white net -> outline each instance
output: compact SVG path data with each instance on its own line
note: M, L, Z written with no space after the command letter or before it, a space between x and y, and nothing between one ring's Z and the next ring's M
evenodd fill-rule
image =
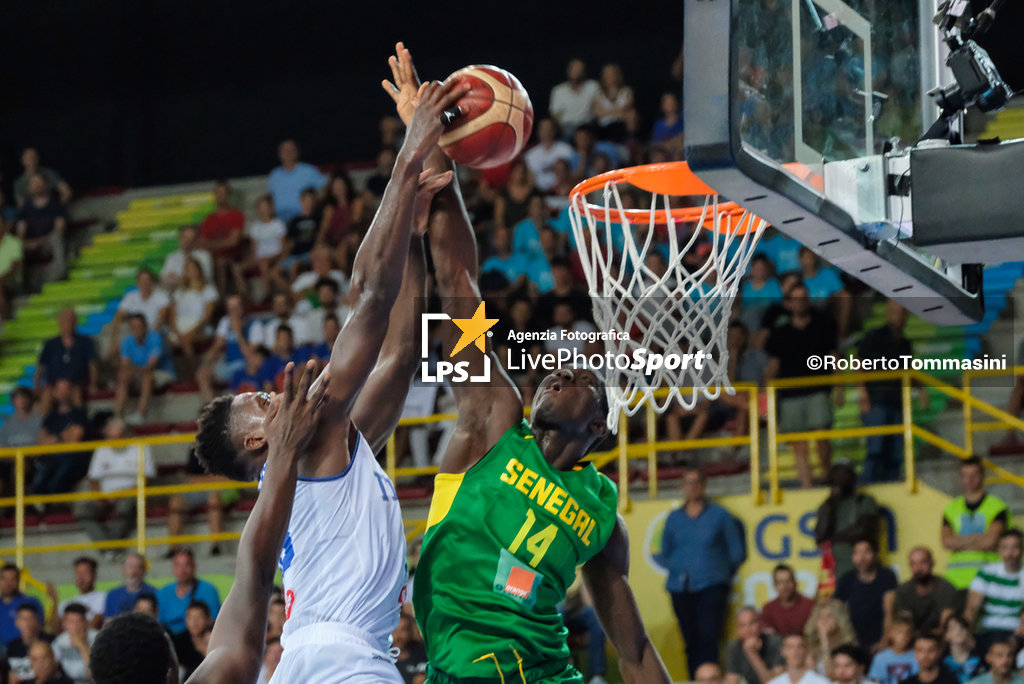
M720 204L716 193L705 196L703 206L689 210L698 219L684 222L673 219L670 195L653 194L648 212L625 209L617 182L611 181L593 195L601 194L600 204L579 196L571 197L570 216L573 233L592 299L595 322L600 331L630 332L623 340L611 335L605 338L605 359L602 364L609 407L607 427L616 431L620 409L633 416L647 401L661 414L675 401L690 410L702 396L714 401L723 391L734 394L729 378L728 329L732 307L754 249L766 227L765 221L731 204ZM665 219L661 225L654 223L657 214Z

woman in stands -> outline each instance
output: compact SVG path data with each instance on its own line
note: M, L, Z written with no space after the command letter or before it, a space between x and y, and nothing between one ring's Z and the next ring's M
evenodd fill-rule
M180 287L172 294L170 310L170 333L169 338L176 351L180 351L183 358L181 377L191 377L196 369L196 346L208 340L212 333L211 324L216 303L219 298L216 288L207 281L199 261L194 257L187 257Z

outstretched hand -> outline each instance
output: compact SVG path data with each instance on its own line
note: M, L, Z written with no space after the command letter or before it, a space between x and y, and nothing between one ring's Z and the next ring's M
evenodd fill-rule
M410 124L414 112L419 102L420 81L412 61L411 54L400 40L395 47L395 54L389 57L388 62L392 72L393 81L383 80L381 85L384 89L395 102L397 113L406 126Z
M420 174L413 215L413 232L417 235L424 236L427 230L432 199L439 191L449 184L454 174L451 170L438 174L434 174L432 169L426 169Z
M422 84L418 90L418 102L409 125L403 149L412 155L414 159L422 161L431 153L437 144L443 131L441 120L442 113L454 106L458 100L471 90L471 85L463 81L455 80L444 83L435 81Z
M316 372L316 364L311 361L304 365L297 383L295 379L295 363L289 363L284 372L283 398L267 416L264 423L264 432L272 453L282 453L294 457L299 455L308 444L315 433L330 381L330 377L327 373L311 396L309 391Z

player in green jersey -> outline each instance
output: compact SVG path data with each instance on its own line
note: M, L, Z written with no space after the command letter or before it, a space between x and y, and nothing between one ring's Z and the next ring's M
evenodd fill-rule
M444 339L445 350L466 347L450 361L469 363L470 376L481 376L489 357L491 380L488 384L452 383L459 415L437 477L413 592L414 609L425 639L429 664L428 683L582 683L582 677L570 664L564 623L557 609L580 564L600 619L618 654L626 683L662 684L671 681L646 632L628 581L629 548L625 525L616 512L617 492L609 479L581 460L606 434L607 401L601 381L591 370L560 370L545 378L534 395L531 424L526 424L521 396L490 350L483 354L473 342L486 339L479 326L487 324L478 289L477 248L455 179L434 198L428 233L444 312L463 327L476 330ZM390 63L395 81L382 84L395 101L398 114L408 123L416 106L418 82L408 50L399 42ZM439 148L426 163L436 170L451 165Z

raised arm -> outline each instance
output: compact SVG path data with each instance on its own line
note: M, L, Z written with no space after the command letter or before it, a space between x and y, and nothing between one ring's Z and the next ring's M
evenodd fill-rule
M284 541L294 497L298 458L313 435L329 382L323 382L311 396L308 391L314 374L312 361L304 368L296 390L293 363L286 367L284 385L285 399L276 412L268 417L267 434L269 453L258 499L245 525L240 541L235 570L235 581L219 613L210 639L207 657L188 681L193 684L210 684L255 681L262 663L265 643L268 607L278 560Z
M620 516L608 543L600 553L583 566L584 581L594 601L595 611L610 640L618 652L620 669L626 684L651 684L668 683L672 682L660 657L647 634L628 580L629 566L628 536L624 522Z
M444 312L454 319L471 319L482 301L477 284L479 269L476 242L456 177L452 182L434 198L428 231L438 288ZM465 472L484 455L506 430L523 417L522 398L494 354L490 341L486 340L491 369L491 380L489 384L452 383L459 417L441 465L441 472ZM384 81L382 85L394 100L399 115L407 124L423 104L417 100L418 84L410 53L402 43L397 43L395 55L389 59L394 82ZM472 344L453 358L453 362L469 362L470 376L482 375L486 357ZM446 354L454 349L461 333L455 326L445 326L442 342ZM436 144L426 165L436 168L451 168L452 164Z
M424 160L435 147L442 131L440 114L467 92L468 87L432 82L419 88L420 105L411 122L378 211L355 258L352 276L352 288L359 293L353 304L353 310L335 341L328 369L331 379L332 415L349 415L359 393L376 364L387 332L392 309L400 289L410 242L414 206ZM443 177L432 177L424 183L442 183Z

